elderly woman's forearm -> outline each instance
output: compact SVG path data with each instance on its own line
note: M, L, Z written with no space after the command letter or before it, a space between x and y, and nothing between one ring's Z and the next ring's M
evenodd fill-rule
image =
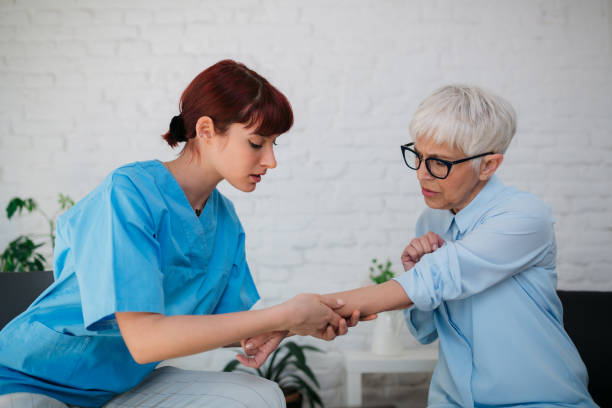
M335 311L344 317L349 317L354 310L360 310L361 316L365 316L389 310L403 309L408 307L413 304L402 287L398 282L393 280L380 284L327 295L343 300L346 304L341 308Z

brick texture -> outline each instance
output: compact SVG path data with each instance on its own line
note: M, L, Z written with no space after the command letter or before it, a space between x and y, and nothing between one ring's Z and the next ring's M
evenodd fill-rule
M222 58L234 58L259 71L287 95L295 109L295 128L278 140L278 166L251 195L243 194L222 183L220 189L233 200L247 232L248 258L266 305L275 304L303 291L337 291L366 283L370 258L391 259L399 271L399 253L413 236L415 220L424 206L414 175L402 164L399 145L408 141L407 124L419 101L437 87L450 82L476 83L509 98L519 114L518 131L499 174L505 182L538 195L552 206L557 223L559 287L567 289L612 290L610 267L612 258L612 2L603 0L465 1L294 1L236 0L219 2L181 1L170 4L161 0L107 1L78 0L42 1L4 0L0 2L0 206L4 207L12 196L33 196L52 214L58 191L80 199L114 168L127 162L156 158L164 160L176 155L160 139L177 109L179 94L198 72ZM33 216L12 221L0 220L0 247L24 231L45 233L45 222ZM363 324L348 336L329 344L314 343L334 353L343 348L368 348L372 324ZM341 383L332 367L336 360L319 359L326 401L337 404ZM397 381L397 387L408 387L411 381ZM407 334L406 345L414 344Z

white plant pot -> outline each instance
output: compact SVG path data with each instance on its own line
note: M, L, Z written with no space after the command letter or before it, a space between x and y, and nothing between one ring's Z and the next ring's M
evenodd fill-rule
M401 329L404 324L404 316L402 310L397 310L379 313L375 323L371 349L372 353L379 355L394 355L401 354L403 350L403 347L400 335Z

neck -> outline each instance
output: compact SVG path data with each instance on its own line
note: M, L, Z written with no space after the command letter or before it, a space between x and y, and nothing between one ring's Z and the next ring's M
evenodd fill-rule
M462 203L462 204L454 208L451 208L451 213L456 214L461 210L469 205L469 204L479 193L484 187L487 184L488 180L479 180L468 196Z
M185 151L181 156L174 160L163 163L174 177L182 189L192 207L198 212L203 208L208 198L222 178L212 167L208 166L202 161Z

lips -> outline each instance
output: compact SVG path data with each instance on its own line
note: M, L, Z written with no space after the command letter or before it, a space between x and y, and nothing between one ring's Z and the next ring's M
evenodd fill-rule
M251 174L250 176L252 180L256 183L260 182L261 180L261 176L263 175L259 174Z
M425 189L427 188L422 187L422 194L426 197L432 197L438 193L436 192L431 190Z

